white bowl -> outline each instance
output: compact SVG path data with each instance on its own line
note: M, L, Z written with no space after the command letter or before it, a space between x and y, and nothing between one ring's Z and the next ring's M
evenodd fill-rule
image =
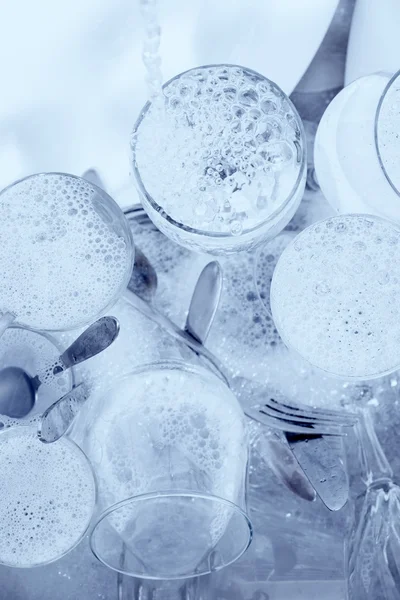
M117 196L123 187L127 188L129 172L129 133L146 98L143 66L141 61L142 21L139 11L139 0L74 0L58 3L55 11L53 0L16 0L5 4L2 13L2 34L0 38L0 55L4 57L1 73L0 116L0 157L1 161L0 188L29 173L45 171L63 171L79 174L91 166L99 169L111 194ZM234 62L255 69L278 83L289 94L303 74L318 48L333 16L338 0L301 0L166 0L160 3L160 20L163 30L161 48L164 80L197 65L220 62ZM134 186L125 201L131 204L135 201Z
M379 71L386 71L394 74L400 67L400 37L398 32L400 17L400 3L396 0L386 0L382 2L375 0L357 0L353 15L348 47L345 76L346 85L358 78Z

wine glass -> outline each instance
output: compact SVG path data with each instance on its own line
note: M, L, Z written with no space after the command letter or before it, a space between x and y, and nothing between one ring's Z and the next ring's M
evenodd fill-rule
M193 250L215 254L226 254L251 248L264 240L271 239L281 231L294 215L303 195L306 173L306 147L303 127L297 111L283 91L274 83L251 69L234 65L219 64L199 67L180 74L163 85L161 102L147 103L135 124L132 136L132 159L134 176L144 209L157 227L174 241Z

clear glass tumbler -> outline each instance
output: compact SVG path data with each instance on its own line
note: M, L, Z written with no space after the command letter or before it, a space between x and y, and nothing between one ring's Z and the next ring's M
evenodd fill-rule
M303 195L306 173L306 147L303 127L299 115L290 100L276 84L251 69L234 65L219 64L202 66L180 74L164 84L159 100L145 105L134 127L132 136L133 172L144 209L157 227L174 241L193 250L215 254L226 254L254 247L261 242L275 237L293 217Z
M98 510L91 536L91 548L99 560L116 571L141 578L154 579L182 579L205 574L222 568L239 558L247 548L252 538L252 528L246 513L246 493L248 450L245 418L238 401L226 385L213 373L180 361L167 361L140 367L114 384L106 393L94 395L77 419L73 436L87 453L96 471L99 493Z
M398 133L400 126L400 72L393 75L381 72L360 78L343 89L332 101L324 113L316 134L314 157L318 182L327 200L340 213L366 213L385 217L400 224L400 172L398 168L400 153L400 140Z

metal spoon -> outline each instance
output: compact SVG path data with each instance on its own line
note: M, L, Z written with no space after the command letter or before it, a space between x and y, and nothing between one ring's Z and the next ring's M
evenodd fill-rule
M200 275L193 293L185 326L185 332L202 344L206 341L213 322L218 305L222 289L222 271L218 262L211 262L205 267ZM302 498L312 502L316 496L315 490L310 484L306 476L292 454L279 437L275 435L270 437L264 436L262 440L264 459L267 460L274 472L279 476L289 489ZM235 387L245 379L236 378L230 381ZM235 390L240 393L240 388Z
M216 260L207 264L202 271L197 281L191 300L184 330L201 344L205 343L212 325L219 303L222 290L222 270L220 265Z
M83 332L59 358L46 374L56 375L71 367L89 359L109 347L119 334L119 322L115 317L107 316L99 319ZM39 375L32 377L21 368L11 366L0 370L0 413L15 418L21 418L27 415L32 409L35 403L38 389L43 382Z
M157 289L158 281L156 272L150 262L140 249L135 244L135 259L134 266L128 288L146 301L150 303ZM144 221L139 224L147 223L153 225L141 205L137 204L124 210L124 214L128 220L136 220L140 218ZM95 185L101 189L105 190L104 184L96 169L89 169L81 176L86 180Z
M85 384L81 383L65 395L50 406L43 414L38 427L38 438L44 443L53 443L62 437L69 428L89 396L89 390Z

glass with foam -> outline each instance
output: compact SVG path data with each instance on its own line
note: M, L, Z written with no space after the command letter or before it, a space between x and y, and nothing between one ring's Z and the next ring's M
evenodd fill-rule
M96 503L96 484L94 474L90 463L82 450L66 436L51 444L43 444L38 438L36 425L21 425L3 429L0 433L0 450L2 462L2 477L0 483L0 516L2 524L2 535L0 541L0 564L22 568L46 565L60 558L69 552L82 540L88 529Z
M132 156L133 172L143 207L158 228L174 241L193 250L222 255L254 247L261 242L275 237L290 221L298 207L304 191L306 172L306 147L303 127L299 115L289 99L277 85L253 70L235 65L220 64L201 66L180 74L164 84L161 96L145 105L134 127L132 138Z
M400 291L400 228L391 222L376 216L359 214L335 216L316 223L304 230L289 243L281 255L274 272L271 287L271 306L274 322L284 342L310 363L328 374L344 379L365 380L377 378L400 369L400 312L398 300Z
M4 234L0 248L0 266L4 282L0 292L0 311L13 313L18 323L35 330L56 331L75 329L92 322L114 304L127 286L132 270L134 258L134 249L131 231L122 210L104 191L85 179L64 173L42 173L25 177L0 192L0 217Z
M238 559L251 543L252 529L246 513L246 494L248 450L245 418L239 403L226 384L215 374L206 369L192 366L182 361L164 361L140 367L113 384L111 389L95 393L81 413L75 426L74 437L87 453L96 471L99 494L98 509L91 535L91 548L99 560L116 571L141 578L156 579L184 579L218 570Z

